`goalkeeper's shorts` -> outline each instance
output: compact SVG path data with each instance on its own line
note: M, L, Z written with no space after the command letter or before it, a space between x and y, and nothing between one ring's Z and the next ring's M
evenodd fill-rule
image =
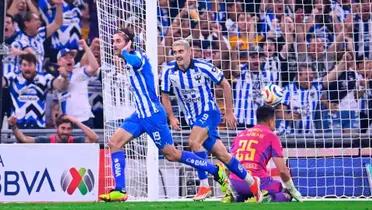
M253 196L254 195L250 192L248 184L244 180L232 178L230 176L230 182L232 186L233 191L237 198L236 198L238 202L242 202L244 201L251 196ZM265 178L261 178L261 187L260 185L261 190L267 190L269 194L273 194L283 192L283 188L281 182L273 179L272 177L263 177Z
M137 113L133 113L130 117L126 118L121 126L121 128L132 134L135 139L144 133L147 133L152 139L156 145L161 151L166 145L173 145L173 140L167 122L167 117L164 109L160 109L160 111L154 114L150 117L144 118L139 118Z

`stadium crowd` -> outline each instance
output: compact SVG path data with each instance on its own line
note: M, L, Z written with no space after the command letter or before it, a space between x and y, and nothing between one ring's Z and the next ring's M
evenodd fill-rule
M233 88L234 93L234 110L240 128L253 126L256 122L255 111L263 102L260 92L264 85L274 83L283 87L285 95L283 102L277 109L277 128L279 132L288 134L311 133L322 131L335 133L368 132L372 117L372 0L206 0L158 0L158 51L159 75L168 61L173 59L171 47L174 41L183 38L190 41L194 58L201 58L209 61L221 69ZM3 58L3 116L16 116L18 128L55 128L55 119L62 113L72 116L91 128L103 128L102 77L99 70L100 56L96 0L8 0L5 22L5 39L10 48L10 54ZM215 88L215 94L220 108L225 109L221 90ZM55 88L56 79L70 81L67 87ZM174 105L174 112L182 116L178 108ZM222 122L221 129L227 128ZM143 38L138 34L137 40ZM186 126L184 119L182 125Z

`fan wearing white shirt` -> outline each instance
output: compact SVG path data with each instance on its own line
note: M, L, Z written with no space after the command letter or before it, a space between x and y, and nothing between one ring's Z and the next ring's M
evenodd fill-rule
M78 67L75 66L75 61L76 51L65 48L59 51L57 56L59 68L65 68L68 73L69 85L67 91L58 93L58 98L60 103L61 111L65 114L70 115L76 117L79 121L88 126L91 127L93 126L93 116L89 102L88 93L88 83L91 77L97 75L99 67L99 64L84 39L79 41L80 46L84 49L85 53L82 59L87 61L86 65Z

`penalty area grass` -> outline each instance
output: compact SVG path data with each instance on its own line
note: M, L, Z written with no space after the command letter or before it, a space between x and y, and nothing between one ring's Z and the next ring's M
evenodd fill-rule
M266 203L262 204L248 203L238 203L224 204L216 201L196 202L187 201L177 202L136 202L114 203L105 203L101 202L91 203L0 203L0 210L68 210L244 210L248 209L257 210L335 210L372 210L372 200L360 201L306 201L302 203L293 202L289 203Z

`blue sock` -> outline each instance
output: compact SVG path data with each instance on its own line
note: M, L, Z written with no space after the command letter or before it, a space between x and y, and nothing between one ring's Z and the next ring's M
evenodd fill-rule
M206 171L197 169L197 172L199 180L207 179L208 177L208 175ZM199 157L204 160L207 160L208 153L205 151L198 151L194 153Z
M198 170L206 171L213 175L217 173L218 171L218 170L217 166L212 164L208 161L202 159L195 154L196 153L186 151L182 151L180 162L193 167Z
M232 158L226 166L228 169L240 178L244 180L247 174L247 172L244 168L235 157L232 157Z
M113 174L115 181L115 190L118 190L125 191L125 155L124 151L120 150L115 152L114 151L111 155L112 159L112 166Z

